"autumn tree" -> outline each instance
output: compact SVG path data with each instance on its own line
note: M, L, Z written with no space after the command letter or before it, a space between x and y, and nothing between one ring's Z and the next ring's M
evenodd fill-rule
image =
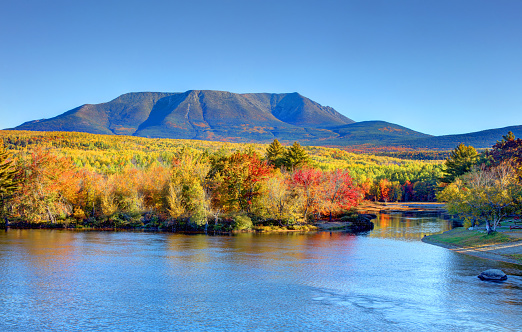
M17 176L19 172L16 167L12 158L12 155L7 151L2 143L0 147L0 217L5 217L5 210L7 201L17 189L19 184L19 180Z
M75 209L75 218L82 219L89 217L96 218L101 212L100 200L103 193L106 193L108 189L105 185L106 181L102 175L85 169L78 171L77 178L80 182ZM84 212L82 213L79 209L80 209Z
M141 196L142 196L144 208L148 211L157 213L161 211L163 206L163 199L164 189L169 180L171 168L159 165L143 170L139 170L138 175L137 182L139 186L138 191Z
M249 154L238 151L229 156L221 157L214 161L212 168L209 174L213 185L213 201L222 207L226 212L238 212L236 211L250 212L251 206L260 193L261 185L261 181L267 178L273 169L270 165L260 159L257 154Z
M207 223L207 219L210 201L209 196L206 190L207 185L206 181L210 166L209 162L200 155L198 156L194 153L184 152L174 160L170 178L167 189L167 209L170 215L175 218L187 217L189 221L194 223L199 226Z
M272 176L264 181L261 193L261 199L260 206L255 212L266 219L274 219L278 221L281 226L283 226L283 222L287 223L296 223L302 219L303 197L294 191L291 185L290 176L288 173L281 173L278 169Z
M332 221L332 214L341 210L342 209L348 209L357 205L362 197L362 192L354 183L347 170L337 170L323 173L321 181L320 190L321 205L323 206L323 210L329 215L329 221Z
M502 140L493 145L492 149L487 152L487 155L493 166L501 164L503 162L509 161L511 163L520 171L522 166L522 139L516 139L514 134L510 131L507 135L503 136Z
M441 201L446 201L449 213L458 215L467 220L471 221L473 225L476 220L485 222L488 234L496 231L496 228L502 220L511 214L516 213L520 213L521 208L520 203L520 198L522 194L522 188L517 175L513 167L509 163L504 163L496 167L488 168L483 166L467 174L448 186L438 194L437 198Z
M402 195L403 201L407 202L412 200L414 196L413 188L413 184L408 180L403 184L401 190L402 188L403 197Z
M403 194L403 192L402 187L398 181L394 181L390 183L389 189L389 193L388 193L390 201L395 202L401 201Z
M470 171L471 171L472 167L477 163L479 156L475 148L471 146L466 146L462 143L452 151L450 155L446 160L444 166L443 175L439 180L444 183L449 183L453 182L456 178Z
M382 201L386 202L390 201L390 182L389 180L384 178L384 179L379 180L378 185L379 192L379 196Z
M290 183L298 195L302 197L303 210L303 219L307 220L312 213L320 212L320 187L323 175L323 171L311 168L303 168L297 170L292 173Z
M80 182L77 176L77 171L70 158L58 157L47 151L38 148L29 158L22 167L21 184L19 193L13 200L13 208L19 216L28 221L34 222L47 221L55 223L57 218L64 218L72 214L73 210L73 202L77 199L77 195L80 189Z

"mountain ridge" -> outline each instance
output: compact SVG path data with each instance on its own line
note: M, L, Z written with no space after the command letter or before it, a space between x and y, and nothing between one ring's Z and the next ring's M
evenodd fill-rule
M514 125L505 127L489 129L469 133L448 135L434 136L412 140L405 140L399 143L400 145L411 148L416 149L428 148L436 145L438 149L452 149L461 144L470 145L479 148L489 148L502 139L502 136L507 134L510 131L518 138L522 137L522 125Z
M259 93L237 94L224 91L204 90L190 90L181 93L155 92L134 92L124 94L106 103L94 104L85 104L52 118L27 122L13 129L22 130L61 131L76 131L103 134L130 135L163 138L181 138L240 141L264 141L275 138L290 139L326 138L325 127L353 123L355 122L330 107L321 105L297 93Z
M48 119L29 121L11 129L41 131L73 131L112 135L130 135L153 138L195 139L217 141L266 143L276 139L287 143L298 141L304 145L353 146L357 145L378 146L398 146L417 149L450 149L462 143L480 148L490 147L508 131L513 131L517 137L522 136L522 126L513 126L463 134L434 136L415 131L400 125L378 120L356 122L328 106L324 106L295 92L291 93L235 93L213 90L190 90L183 92L132 92L123 94L105 103L93 104L85 104Z

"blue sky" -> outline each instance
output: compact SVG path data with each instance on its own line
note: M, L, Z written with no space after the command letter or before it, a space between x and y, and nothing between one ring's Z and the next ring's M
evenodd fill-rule
M286 1L282 0L148 1L17 0L0 2L0 128L12 127L30 120L52 117L83 104L106 102L126 92L148 91L179 92L194 89L222 90L240 93L257 92L297 92L323 105L328 105L356 121L384 120L434 135L461 133L522 124L522 0L436 0Z

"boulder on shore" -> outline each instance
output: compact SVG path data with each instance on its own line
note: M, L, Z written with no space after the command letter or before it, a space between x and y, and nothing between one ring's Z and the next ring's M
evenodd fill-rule
M371 220L376 218L377 216L373 214L359 214L356 220L353 221L351 227L350 227L352 231L357 232L363 232L372 230L374 228L374 224Z
M478 277L480 279L484 281L502 281L507 280L507 275L502 271L498 269L490 269L481 273Z

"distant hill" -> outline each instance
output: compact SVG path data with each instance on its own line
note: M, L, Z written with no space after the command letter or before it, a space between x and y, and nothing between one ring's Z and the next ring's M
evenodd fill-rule
M39 131L71 131L113 135L128 135L155 138L170 138L236 142L269 142L276 138L285 143L297 141L304 145L352 146L358 145L373 146L397 146L418 149L452 149L461 142L479 148L490 147L511 129L518 137L522 136L522 125L459 135L431 136L395 124L382 121L366 121L357 123L328 106L323 106L297 93L257 93L239 94L221 91L203 90L190 90L182 93L141 92L124 94L109 102L98 104L86 104L66 112L53 118L27 122L13 129Z
M502 136L507 134L510 130L518 138L522 138L522 125L512 126L463 134L452 135L434 136L412 140L399 141L398 144L415 149L421 149L425 148L432 149L436 148L439 149L453 149L461 143L473 146L476 148L491 148L497 141L502 140Z
M424 138L428 138L432 136L415 131L399 125L383 121L364 121L335 127L328 128L339 135L337 138L329 139L327 144L345 146L354 145L369 144L377 146L397 144L406 140Z

